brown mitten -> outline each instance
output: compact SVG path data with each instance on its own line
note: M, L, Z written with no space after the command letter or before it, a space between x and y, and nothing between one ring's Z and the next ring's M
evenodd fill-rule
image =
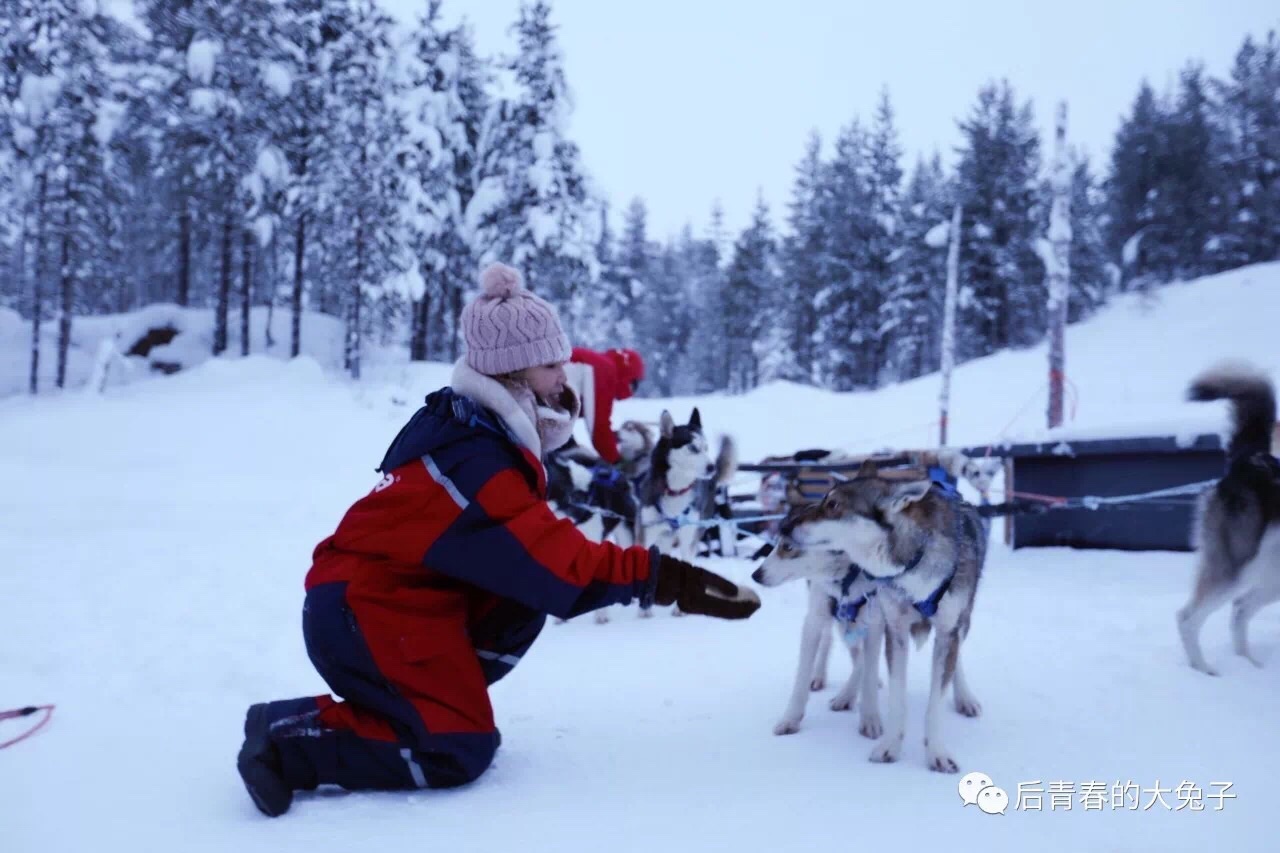
M719 575L663 554L655 547L650 549L652 571L658 572L653 600L661 607L676 603L684 613L710 616L715 618L735 620L749 618L761 605L760 599L752 590L740 587Z

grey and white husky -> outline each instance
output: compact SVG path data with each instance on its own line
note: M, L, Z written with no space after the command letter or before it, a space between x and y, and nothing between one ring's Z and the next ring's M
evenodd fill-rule
M821 632L828 630L831 599L837 600L835 615L844 625L856 671L831 705L849 707L858 700L861 734L878 739L870 755L873 762L895 762L900 756L905 730L908 638L921 645L932 628L934 634L931 686L926 714L927 766L938 772L956 772L959 767L942 742L939 714L945 689L953 685L956 711L974 717L981 709L966 683L959 662L959 650L968 630L987 548L981 520L974 506L944 493L928 480L892 481L864 467L853 479L832 488L820 502L793 509L784 521L778 544L752 578L767 588L801 577L810 581L810 615L819 626L815 632L807 616L800 663L790 702L774 733L794 732L803 714L811 664ZM887 725L882 725L878 705L878 658L884 642L890 688Z
M801 634L801 659L812 663L812 671L808 676L797 673L796 688L789 706L789 711L775 727L775 734L786 734L796 732L807 701L799 685L807 677L809 691L820 691L826 687L832 632L826 628L834 622L830 613L835 606L836 596L810 583L808 604ZM937 450L912 452L910 456L913 464L924 469L938 464L956 481L963 480L975 489L984 502L988 500L993 483L1003 466L1002 459L989 457L972 457L958 450L942 448ZM853 678L828 703L832 710L840 711L849 709L857 687ZM982 709L977 701L969 697L957 703L958 710L967 716L978 716ZM856 672L858 652L856 648L851 650L855 657L854 668ZM989 532L989 521L984 519L984 533ZM816 649L810 646L816 631ZM875 468L867 468L868 475L874 472Z
M1177 612L1177 625L1190 666L1209 675L1219 674L1205 660L1198 637L1206 618L1228 600L1232 600L1231 632L1234 651L1256 665L1262 664L1249 648L1247 630L1249 621L1264 606L1280 598L1280 464L1272 454L1272 434L1276 423L1275 389L1267 375L1247 365L1224 364L1205 372L1191 384L1188 395L1191 400L1230 400L1234 424L1227 451L1227 470L1223 477L1200 497L1191 533L1198 555L1194 585L1188 603Z
M694 560L703 522L707 520L707 493L729 482L737 471L736 449L731 439L724 436L714 462L710 456L699 410L695 407L687 424L677 425L668 410L661 413L659 438L650 455L650 465L640 484L640 506L637 539L645 545L656 545L662 552L685 561ZM651 615L649 609L642 609L642 616Z

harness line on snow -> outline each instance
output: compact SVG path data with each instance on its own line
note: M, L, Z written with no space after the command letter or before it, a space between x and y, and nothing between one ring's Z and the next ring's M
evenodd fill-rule
M43 711L45 716L27 731L6 741L0 742L0 749L4 749L30 737L42 728L50 721L55 705L49 704L45 705L29 706L5 711L0 711L0 721L27 717Z

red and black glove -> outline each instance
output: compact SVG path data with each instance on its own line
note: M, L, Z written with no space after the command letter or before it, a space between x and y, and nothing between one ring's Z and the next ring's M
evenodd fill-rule
M661 606L676 604L684 613L710 616L715 618L735 620L749 618L761 605L760 599L752 590L740 587L719 575L661 553L655 546L650 548L651 570L657 574L654 590L654 602Z

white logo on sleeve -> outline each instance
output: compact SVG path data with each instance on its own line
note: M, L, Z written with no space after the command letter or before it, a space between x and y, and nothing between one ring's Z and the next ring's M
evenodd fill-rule
M373 488L374 493L380 492L397 482L397 478L388 472Z

